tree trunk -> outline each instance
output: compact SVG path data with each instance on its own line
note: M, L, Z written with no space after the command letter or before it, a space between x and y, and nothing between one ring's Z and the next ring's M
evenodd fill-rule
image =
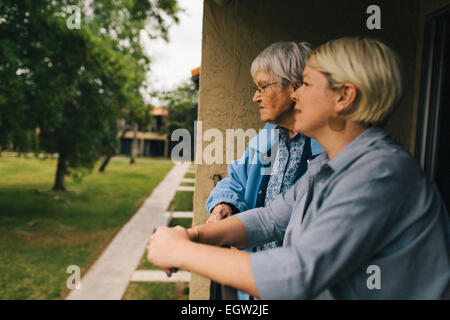
M131 151L130 164L134 164L135 163L135 159L137 151L137 133L138 127L137 123L134 123L133 127L134 133L134 137L133 139Z
M114 155L114 152L109 152L99 169L98 171L101 173L103 173L110 160Z
M66 166L65 159L65 155L63 154L59 154L55 179L54 185L52 190L59 191L66 191L65 180Z
M120 150L115 150L109 149L106 157L99 169L98 172L103 173L110 161L112 157L118 153L120 153ZM122 129L121 137L120 135L119 140L120 144L121 144L123 139L128 131L124 126Z

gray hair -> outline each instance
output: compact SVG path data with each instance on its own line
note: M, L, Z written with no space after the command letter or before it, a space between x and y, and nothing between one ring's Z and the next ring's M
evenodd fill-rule
M273 77L275 81L279 82L282 87L286 86L290 83L301 83L302 79L302 74L305 66L306 58L312 50L311 44L307 42L300 42L291 41L287 42L278 42L274 43L262 51L258 55L254 60L251 67L251 74L253 78L258 71L269 73Z

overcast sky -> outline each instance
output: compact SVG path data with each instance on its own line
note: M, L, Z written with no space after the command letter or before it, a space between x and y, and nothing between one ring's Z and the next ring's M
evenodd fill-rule
M178 0L179 6L185 9L185 13L180 14L180 23L171 27L169 31L169 44L162 40L154 40L142 39L142 43L147 54L152 59L151 66L151 71L149 75L149 83L152 90L166 90L175 88L181 81L191 78L191 70L200 66L201 62L202 17L203 15L203 0Z

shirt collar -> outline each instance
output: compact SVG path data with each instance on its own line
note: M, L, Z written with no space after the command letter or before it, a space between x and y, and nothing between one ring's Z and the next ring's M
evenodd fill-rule
M289 138L289 134L287 129L283 127L277 126L276 125L275 129L278 129L282 141L287 145L290 141L294 141L299 140L303 137L303 135L299 133L295 133L291 138Z
M270 123L266 123L266 124L259 134L257 134L254 138L249 141L249 147L250 147L262 153L267 153L273 146L277 142L275 138L276 138L275 130L278 129L279 133L278 137L283 136L283 130L288 138L287 129L278 126ZM290 139L300 139L304 135L298 133Z
M379 140L388 137L387 133L385 133L383 129L376 127L371 127L366 130L350 143L343 148L333 159L329 160L327 164L336 172L341 170L348 166L352 161L367 151L367 147Z

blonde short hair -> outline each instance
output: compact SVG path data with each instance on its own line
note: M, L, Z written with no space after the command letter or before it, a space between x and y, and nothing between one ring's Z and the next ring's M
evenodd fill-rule
M327 42L316 49L309 55L306 64L311 67L323 73L328 79L330 88L334 90L339 88L346 83L353 83L358 89L357 97L347 113L352 121L359 122L369 126L376 126L383 125L392 112L394 107L401 97L402 93L402 78L398 59L394 51L377 39L345 37Z

